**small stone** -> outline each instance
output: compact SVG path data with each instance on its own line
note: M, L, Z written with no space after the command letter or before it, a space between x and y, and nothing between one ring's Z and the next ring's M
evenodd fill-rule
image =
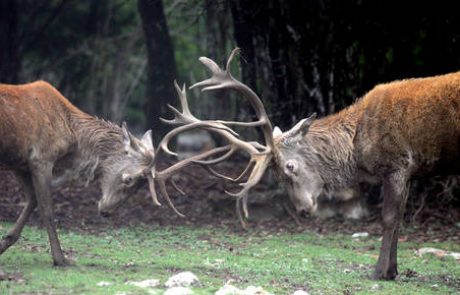
M352 272L352 270L347 268L346 267L343 271L344 273L348 273L347 274Z
M165 284L166 288L179 287L188 287L196 284L200 281L198 279L193 273L189 272L182 272L170 277Z
M262 288L262 287L249 286L243 291L243 295L272 295L272 294Z
M101 287L108 286L112 285L114 283L103 281L101 281L97 283L97 286Z
M380 285L378 284L374 284L373 286L372 284L371 291L376 291L380 290Z
M368 237L369 235L369 233L365 232L356 232L358 233L354 233L352 236L352 238L359 238Z
M138 281L129 281L124 284L129 285L131 285L142 288L152 288L156 287L160 285L160 281L157 279L146 279L148 280Z
M243 291L232 285L228 284L226 284L217 291L216 291L214 295L243 295Z
M184 287L173 287L171 288L170 288L164 292L164 295L189 295L193 294L193 291L191 289Z
M429 247L425 247L427 248L422 248L416 251L416 255L421 256L426 254L430 254L434 255L438 257L450 256L454 258L455 259L460 260L460 253L443 250Z
M297 290L291 295L309 295L309 293L303 290Z

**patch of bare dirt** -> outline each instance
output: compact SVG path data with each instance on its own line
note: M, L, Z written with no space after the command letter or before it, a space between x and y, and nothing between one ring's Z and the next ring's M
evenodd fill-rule
M185 225L202 226L223 226L238 231L243 231L235 213L234 200L223 192L234 189L225 182L210 176L208 172L199 167L188 167L175 180L185 191L187 196L181 196L170 186L169 191L174 204L179 211L185 214L186 218L178 217L164 202L162 207L153 206L147 187L142 188L109 218L101 218L97 211L97 203L101 195L97 183L93 183L86 187L74 184L66 185L54 191L53 195L56 220L59 227L78 231L97 232L108 227L118 227L142 224L155 224L163 226ZM249 227L260 231L261 236L273 232L292 232L313 231L320 234L335 232L350 234L357 232L367 232L378 236L381 230L379 219L378 205L374 207L370 218L356 222L351 222L341 219L323 220L315 218L302 219L298 225L287 212L283 201L286 197L273 178L267 177L253 189L251 198ZM460 210L454 207L447 210L443 207L441 211L430 208L418 213L417 222L406 224L403 239L416 241L456 239L460 241ZM0 171L0 221L14 222L22 209L22 191L13 175L8 172ZM220 167L222 172L236 176L242 167L237 165ZM40 224L37 212L33 213L29 224Z
M0 281L11 281L17 283L24 283L25 281L23 276L22 273L18 272L9 273L3 272L0 268Z

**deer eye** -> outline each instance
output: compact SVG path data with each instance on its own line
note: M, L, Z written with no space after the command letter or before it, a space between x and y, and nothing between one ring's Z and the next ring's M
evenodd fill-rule
M122 182L126 185L130 185L132 184L134 179L133 178L132 176L124 174L122 177Z
M291 162L287 162L286 165L286 169L290 172L292 173L293 172L296 170L296 166L295 163Z

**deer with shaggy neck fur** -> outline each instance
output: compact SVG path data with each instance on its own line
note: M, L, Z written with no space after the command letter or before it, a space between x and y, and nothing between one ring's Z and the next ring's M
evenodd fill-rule
M193 116L187 102L185 90L177 88L182 110L172 108L175 118L166 122L178 126L165 136L159 148L170 155L178 155L169 149L168 142L174 136L184 131L199 128L204 128L225 138L229 144L179 162L167 170L154 172L163 181L184 167L194 163L203 165L214 175L240 184L241 190L230 195L237 197L237 205L247 217L247 200L249 190L259 182L266 169L271 161L280 180L286 187L297 212L303 215L316 211L319 198L353 186L361 182L382 183L383 205L382 215L383 239L379 257L373 276L378 279L394 279L397 274L397 247L399 227L406 203L409 183L412 178L437 175L460 174L460 72L426 78L403 80L377 86L354 104L336 114L319 119L314 115L300 121L291 129L284 133L278 128L272 129L272 125L260 99L251 89L233 77L229 70L231 61L239 49L232 52L224 70L209 58L201 57L200 61L211 71L211 77L192 86L199 87L204 91L217 90L232 90L249 100L256 113L257 120L252 122L240 122L217 120L200 120ZM238 178L220 174L212 166L229 158L237 151L243 151L251 156L248 165ZM232 127L260 127L264 136L265 144L242 140Z
M19 86L0 84L0 169L12 170L23 187L26 202L22 212L14 225L0 242L0 255L17 241L26 222L37 205L42 221L48 233L54 265L61 266L66 265L67 261L62 251L55 228L51 194L52 178L64 174L84 178L87 182L95 178L100 179L102 194L98 207L101 214L105 216L121 205L124 200L136 192L137 188L146 180L153 184L153 178L151 169L154 158L154 151L150 130L146 132L142 139L135 138L127 129L124 123L122 127L86 114L74 106L47 82L40 81ZM158 204L155 196L154 201Z

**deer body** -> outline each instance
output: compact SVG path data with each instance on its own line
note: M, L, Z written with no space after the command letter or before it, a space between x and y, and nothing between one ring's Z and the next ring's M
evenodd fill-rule
M435 77L405 80L378 86L364 97L361 103L356 104L356 108L362 108L357 127L355 142L356 148L362 158L360 166L362 169L376 173L386 173L390 170L408 169L412 176L421 176L458 173L460 168L460 72Z
M348 187L356 183L366 181L382 183L384 201L382 214L383 230L383 240L379 260L374 274L377 279L393 279L397 274L396 254L397 250L398 229L405 207L410 179L434 175L459 174L460 167L460 72L435 77L403 80L377 86L355 104L334 115L313 121L302 139L289 145L281 136L276 146L275 159L278 167L283 167L294 158L293 154L300 155L298 166L311 167L313 177L299 184L290 184L294 191L290 196L299 213L315 211L318 193L320 189L335 190Z
M120 205L130 194L134 193L150 170L149 166L153 160L154 155L150 131L146 132L142 140L138 140L129 133L125 125L121 128L114 124L98 119L83 112L74 106L53 87L45 82L40 81L19 86L0 84L0 169L12 170L23 186L26 204L16 223L0 242L0 255L16 242L28 218L37 205L44 225L48 232L54 264L60 266L67 263L60 246L54 223L51 194L51 183L53 178L68 171L77 176L83 176L88 181L95 177L100 177L103 196L99 204L100 213L108 213Z

